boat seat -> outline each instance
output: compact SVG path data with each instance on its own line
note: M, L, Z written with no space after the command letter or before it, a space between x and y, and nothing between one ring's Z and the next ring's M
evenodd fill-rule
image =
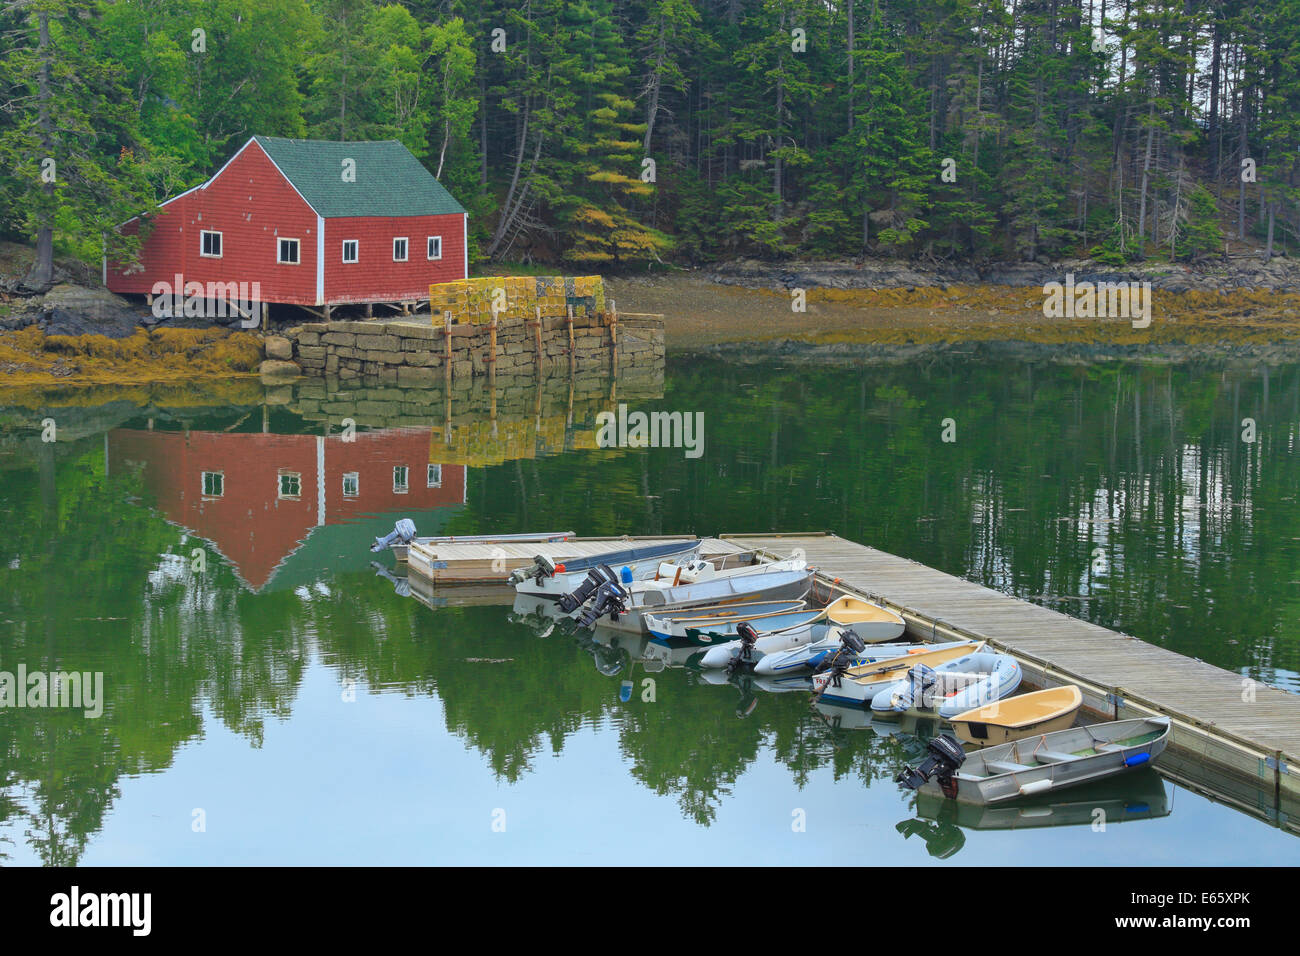
M1006 761L986 761L985 766L996 773L1011 773L1026 772L1035 769L1029 766L1017 763Z
M1040 763L1045 763L1050 764L1068 762L1079 759L1076 755L1048 750L1039 749L1034 752L1033 757Z

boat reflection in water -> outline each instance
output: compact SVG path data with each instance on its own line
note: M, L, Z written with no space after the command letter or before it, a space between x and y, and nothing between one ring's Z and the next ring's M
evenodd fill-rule
M1171 809L1167 784L1153 768L1145 768L1118 779L1072 788L1041 797L1024 799L1001 805L978 805L954 801L932 793L918 793L915 802L916 817L899 822L895 828L904 838L919 837L925 842L930 855L940 859L951 857L965 845L965 830L1006 830L1074 826L1105 826L1169 816Z
M884 720L867 709L860 707L846 707L818 700L812 706L830 729L848 731L870 729L877 737L893 738L905 744L912 743L916 748L918 754L924 754L924 742L951 727L948 723L932 716L900 715L893 719Z

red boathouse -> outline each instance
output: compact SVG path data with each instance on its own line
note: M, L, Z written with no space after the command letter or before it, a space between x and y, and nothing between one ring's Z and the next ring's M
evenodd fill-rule
M207 182L165 201L151 216L155 226L142 245L138 266L105 263L105 283L113 293L142 294L185 294L174 286L179 275L186 286L196 282L206 289L235 283L260 284L259 301L319 307L357 303L399 302L427 299L430 284L467 278L467 212L400 142L327 142L254 136ZM139 218L124 224L123 231L139 229Z

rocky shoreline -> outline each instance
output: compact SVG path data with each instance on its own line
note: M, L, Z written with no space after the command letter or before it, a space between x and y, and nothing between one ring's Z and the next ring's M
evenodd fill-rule
M663 314L669 352L722 356L734 361L893 362L927 356L1032 355L1066 363L1135 358L1151 361L1182 361L1208 355L1294 362L1300 335L1300 261L1277 255L1267 264L1257 256L1209 259L1193 264L1148 263L1113 269L1091 260L983 264L877 259L768 262L742 259L695 271L611 277L623 311ZM20 295L17 278L27 249L0 242L0 385L38 379L71 383L153 375L160 362L168 374L181 374L178 357L197 375L216 357L218 369L280 378L302 372L282 338L222 327L239 320L158 319L142 303L129 301L97 285L98 277L83 263L59 263L57 284L41 295ZM1101 322L1078 325L1044 322L1039 293L1048 282L1064 282L1069 274L1077 282L1148 283L1166 306L1165 327L1135 338L1117 325ZM805 312L792 312L790 292L807 290Z
M1226 342L1209 347L1202 343L1041 342L1005 338L982 341L941 341L914 343L840 342L827 344L786 339L770 341L717 343L688 350L689 356L707 359L722 359L732 364L749 365L776 362L815 365L883 365L904 364L920 360L977 362L1007 360L1048 362L1060 365L1085 365L1100 362L1141 362L1146 364L1171 365L1204 362L1227 366L1240 361L1253 366L1290 364L1300 361L1300 341L1272 343Z
M873 259L770 262L755 260L738 260L701 270L697 274L707 282L753 289L786 290L797 288L825 288L845 290L875 290L905 288L945 288L950 285L981 285L1041 288L1048 282L1063 282L1067 274L1073 274L1076 282L1150 282L1154 290L1178 293L1195 291L1228 294L1241 290L1258 290L1285 293L1300 292L1300 261L1278 255L1266 264L1256 255L1228 259L1220 258L1189 264L1152 263L1113 267L1088 259L1033 262L992 262L980 264Z

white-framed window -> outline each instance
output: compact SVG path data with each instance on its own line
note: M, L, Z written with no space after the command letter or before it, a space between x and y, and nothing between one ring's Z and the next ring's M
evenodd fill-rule
M427 467L427 487L434 488L440 487L442 482L441 464L436 464L430 463Z
M429 236L427 239L427 259L432 260L440 260L442 257L442 236Z
M353 472L351 473L345 473L342 477L342 493L345 498L351 498L358 497L359 493L359 473Z
M408 466L394 466L393 471L393 490L395 494L404 494L408 492L409 486L409 471Z
M224 494L224 472L205 472L202 472L202 495L205 497L222 497Z
M299 498L301 494L301 473L280 470L278 474L278 498L289 499Z
M201 245L200 252L201 257L221 258L223 253L222 246L223 234L219 231L200 230Z
M342 263L357 263L359 260L359 241L355 239L342 241Z
M278 239L278 251L277 262L284 264L300 264L300 243L298 238L284 238L282 237Z
M404 262L408 260L408 241L407 237L399 237L393 239L393 261Z

